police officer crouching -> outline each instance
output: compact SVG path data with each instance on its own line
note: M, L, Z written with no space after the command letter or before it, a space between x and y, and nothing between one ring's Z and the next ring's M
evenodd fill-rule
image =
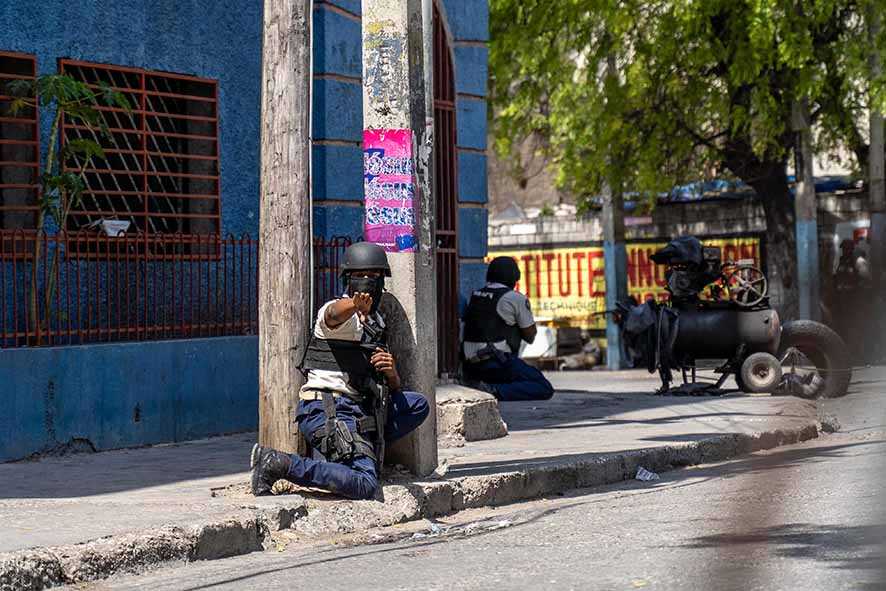
M521 341L533 343L537 330L528 298L514 289L520 278L520 272L516 262L510 257L504 256L493 259L488 267L485 286L473 292L464 315L464 334L463 343L465 384L490 392L498 399L503 401L534 400L547 400L553 396L554 390L551 384L539 370L528 365L518 357Z
M300 391L296 418L301 432L311 449L311 458L292 455L255 445L251 453L252 489L255 495L268 495L277 479L285 479L298 485L319 488L353 499L372 499L378 490L378 477L386 443L397 440L417 428L429 414L429 405L422 394L402 391L394 357L385 348L385 322L378 309L384 289L384 278L392 275L384 250L376 244L361 242L352 245L345 252L342 268L347 290L346 295L326 303L319 311L313 333L302 364L307 379Z

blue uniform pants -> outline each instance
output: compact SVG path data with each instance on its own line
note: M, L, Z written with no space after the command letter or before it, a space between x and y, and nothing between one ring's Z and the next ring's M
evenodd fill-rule
M299 485L321 488L352 499L370 499L374 497L378 488L378 477L374 459L364 455L358 455L346 462L336 463L325 461L318 453L317 457L307 458L292 454L288 479ZM391 392L384 435L386 442L396 441L417 428L429 414L428 401L419 392ZM299 402L297 416L300 432L310 442L314 433L325 426L325 417L322 400ZM356 421L368 414L359 404L345 397L335 397L337 418L345 422L351 431L356 431Z
M554 389L550 382L546 379L540 370L530 366L516 356L505 354L505 359L501 360L494 357L484 361L474 363L466 362L464 366L465 376L470 379L485 382L494 386L496 398L503 401L515 401L548 400L554 395Z

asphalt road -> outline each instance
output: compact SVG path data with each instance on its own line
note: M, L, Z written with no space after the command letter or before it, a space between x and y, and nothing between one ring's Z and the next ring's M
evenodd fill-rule
M137 576L128 576L76 587L80 589L215 590L321 589L325 591L368 589L680 589L698 590L851 589L886 589L886 376L886 370L859 372L851 396L822 404L822 411L838 416L841 431L812 442L728 462L671 472L652 484L635 482L500 508L465 512L433 524L426 522L367 532L360 540L346 538L308 547L295 540L282 540L277 550L226 560L170 567Z

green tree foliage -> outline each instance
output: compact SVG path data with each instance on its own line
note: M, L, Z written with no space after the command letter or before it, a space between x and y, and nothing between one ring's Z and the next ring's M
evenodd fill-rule
M490 57L491 91L496 150L503 156L512 156L515 144L535 135L556 171L558 183L578 198L581 207L605 185L650 196L682 182L703 178L713 171L733 175L751 185L763 199L770 235L769 264L778 271L785 302L796 301L793 214L786 170L794 140L790 116L794 103L806 105L817 134L819 151L845 147L864 158L864 113L872 92L881 106L883 80L870 81L865 18L867 9L883 10L880 0L510 0L491 0L492 39ZM881 37L875 47L882 53L886 45Z

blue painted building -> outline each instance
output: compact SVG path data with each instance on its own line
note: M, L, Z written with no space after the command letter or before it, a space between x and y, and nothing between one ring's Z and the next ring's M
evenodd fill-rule
M8 232L34 229L37 165L21 162L46 150L50 124L45 114L23 122L0 118L0 234L0 286L3 347L0 351L0 462L74 443L99 450L189 439L253 429L257 426L257 347L251 306L240 324L231 318L251 303L255 262L240 260L241 272L229 272L237 257L192 240L196 235L258 235L262 3L236 0L45 0L9 0L0 4L0 82L63 71L86 82L111 84L132 100L134 112L107 114L114 149L106 162L87 174L91 202L73 213L65 226L70 235L85 231L87 221L109 217L131 221L130 232L139 235L121 246L54 244L67 258L46 301L95 297L83 310L108 317L97 321L76 317L68 303L67 313L50 313L41 329L60 338L31 341L16 336L29 310L14 298L24 297L21 276L28 252ZM452 125L451 133L438 133L439 169L438 198L449 213L438 221L442 283L440 321L451 325L459 295L483 280L487 233L486 102L488 11L486 0L441 0L435 8L436 47L447 55L434 66L440 79L435 111ZM359 0L314 0L313 196L315 237L360 239L363 223L362 155L361 22ZM216 315L199 330L186 329L196 322L205 299ZM197 282L183 270L196 260L207 275ZM81 272L97 286L91 297L80 283ZM76 335L93 321L95 339ZM130 330L128 320L150 306L149 311ZM82 137L70 121L66 138ZM120 301L133 298L135 313ZM189 298L164 295L177 290Z

